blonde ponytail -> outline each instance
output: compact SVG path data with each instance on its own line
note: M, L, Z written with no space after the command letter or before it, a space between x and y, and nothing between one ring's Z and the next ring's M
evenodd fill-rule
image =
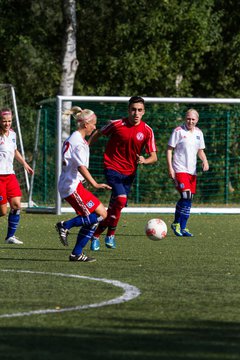
M75 106L70 109L64 111L62 117L64 120L71 115L72 115L75 120L76 120L78 124L78 128L79 127L83 126L80 124L83 124L92 120L96 119L96 115L95 114L92 110L88 109L81 109L80 107L76 106Z

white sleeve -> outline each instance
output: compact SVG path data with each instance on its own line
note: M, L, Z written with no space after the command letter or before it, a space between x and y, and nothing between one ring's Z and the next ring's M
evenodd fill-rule
M178 142L178 134L179 132L174 129L169 139L168 144L170 146L174 148L175 148Z
M88 155L87 155L85 146L82 144L81 144L76 147L75 148L72 154L72 158L75 163L77 167L82 166L82 165L88 167Z
M202 150L205 149L205 143L203 134L202 132L201 141L200 147Z

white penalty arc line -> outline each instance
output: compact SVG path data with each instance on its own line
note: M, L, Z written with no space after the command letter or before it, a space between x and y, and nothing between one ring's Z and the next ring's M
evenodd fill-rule
M57 313L73 311L78 311L88 309L101 307L105 306L118 304L129 301L137 297L141 294L140 290L138 288L127 283L124 283L120 281L107 279L103 278L99 278L84 276L73 274L56 273L35 271L21 270L2 269L1 272L13 272L30 274L34 274L56 276L90 280L102 282L118 287L122 288L124 291L123 295L109 300L96 303L64 308L56 309L41 309L32 311L24 312L20 312L9 314L4 314L0 315L0 318L8 318L28 316L35 315L42 315L53 313Z

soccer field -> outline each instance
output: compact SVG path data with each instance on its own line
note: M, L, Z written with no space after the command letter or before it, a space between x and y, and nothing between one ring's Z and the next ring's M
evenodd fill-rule
M17 236L25 243L21 246L3 244L8 219L1 217L0 226L1 231L0 258L1 293L0 320L0 360L19 359L55 360L68 359L129 359L133 360L172 359L180 360L187 359L240 359L240 264L239 215L192 215L189 221L189 228L196 235L192 238L179 238L174 236L170 228L173 215L155 214L123 214L117 232L117 250L106 249L102 238L100 252L91 253L87 244L86 252L98 260L93 263L74 263L68 261L68 257L75 243L77 229L73 228L69 237L70 248L64 248L60 243L54 226L57 221L70 217L68 216L25 214L23 210ZM144 235L144 226L148 219L160 216L168 225L168 236L160 241L151 241Z

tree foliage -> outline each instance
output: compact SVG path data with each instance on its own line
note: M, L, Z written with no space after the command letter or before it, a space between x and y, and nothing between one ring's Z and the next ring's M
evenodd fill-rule
M240 74L240 46L238 1L234 0L227 1L221 0L165 0L161 1L133 0L77 0L77 55L79 66L75 79L74 93L80 95L122 95L129 96L136 93L146 96L168 96L235 97L239 96L238 78ZM0 83L11 83L15 86L20 105L32 107L40 100L56 96L59 90L62 70L62 41L64 30L63 0L0 0L0 37L1 45L0 68Z

